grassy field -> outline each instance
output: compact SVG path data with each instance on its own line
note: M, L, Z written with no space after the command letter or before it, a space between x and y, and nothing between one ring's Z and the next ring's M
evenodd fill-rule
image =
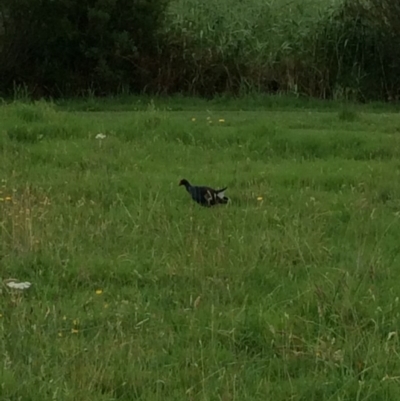
M0 109L1 161L0 216L1 232L0 255L0 353L0 399L6 401L206 400L349 401L398 400L399 389L400 199L400 114L369 108L332 105L309 108L259 105L252 111L248 104L185 101L125 103L107 111L105 105L94 100L88 105L66 103L59 107L47 103L2 105ZM229 206L207 209L199 207L178 184L180 178L217 187L228 185ZM12 278L33 283L26 291L10 290L3 281ZM100 132L107 136L102 141L95 138Z

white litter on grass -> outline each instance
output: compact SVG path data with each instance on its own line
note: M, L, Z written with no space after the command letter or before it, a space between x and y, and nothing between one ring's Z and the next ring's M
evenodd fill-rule
M106 138L106 135L102 133L100 133L96 135L95 139L97 139L101 140Z
M6 284L9 288L23 290L28 289L31 285L31 283L29 282L21 282L9 281L11 282L7 282Z

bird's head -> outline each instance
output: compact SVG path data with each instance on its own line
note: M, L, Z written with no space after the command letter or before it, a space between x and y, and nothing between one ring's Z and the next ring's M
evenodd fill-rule
M185 179L181 179L179 183L179 186L184 185L186 187L190 186L189 182Z

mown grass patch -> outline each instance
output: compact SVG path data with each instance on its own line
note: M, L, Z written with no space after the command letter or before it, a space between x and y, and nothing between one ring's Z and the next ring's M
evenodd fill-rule
M200 400L331 399L394 400L397 394L398 348L399 259L398 222L400 207L399 116L358 110L355 118L340 118L340 107L328 111L235 111L199 108L188 111L170 111L151 105L135 112L70 112L42 103L28 106L8 105L0 108L1 127L0 200L1 248L0 345L4 362L0 368L0 392L3 400L41 400L53 397L63 400ZM228 185L229 206L209 209L199 207L178 184L180 178L217 187ZM29 289L18 292L7 287L4 280L11 278L33 283ZM15 134L24 129L33 135ZM105 138L95 139L100 132Z

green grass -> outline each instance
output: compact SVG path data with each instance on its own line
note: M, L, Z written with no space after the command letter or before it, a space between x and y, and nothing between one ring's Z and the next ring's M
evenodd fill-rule
M393 113L373 113L360 107L345 111L340 105L323 111L257 106L257 112L215 103L210 106L176 100L176 112L147 103L136 111L93 112L71 111L73 104L58 106L44 103L3 105L0 109L1 188L0 217L0 278L33 282L30 289L18 293L0 283L0 351L0 400L93 400L224 400L398 400L400 259L399 225L400 199L400 115ZM217 187L228 185L229 206L205 209L195 204L178 184L180 178ZM100 132L107 136L102 142L94 138Z
M180 27L198 41L199 48L203 47L216 46L223 53L229 53L232 46L240 42L240 51L252 57L252 62L263 59L264 63L272 62L271 57L277 53L286 55L299 45L300 40L310 29L323 12L336 8L343 2L339 0L286 0L270 1L250 0L245 3L239 0L222 1L204 0L172 0L168 9L168 23L166 31Z

